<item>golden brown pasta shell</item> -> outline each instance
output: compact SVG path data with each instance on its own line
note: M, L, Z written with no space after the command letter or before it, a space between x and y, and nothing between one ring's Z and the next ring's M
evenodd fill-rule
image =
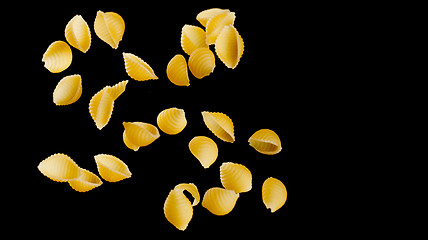
M252 188L252 175L249 169L243 165L230 162L224 162L220 167L220 176L221 182L224 188L235 191L236 193L249 192Z
M68 68L71 64L72 60L72 53L71 49L67 43L63 41L56 41L51 44L43 55L42 62L44 62L44 67L53 73L58 73L63 71Z
M276 211L284 205L287 199L287 191L285 185L279 180L275 178L271 177L269 177L269 178L265 180L262 186L262 199L267 209L271 209L272 213Z
M239 193L236 193L232 190L223 189L223 188L214 187L207 190L204 195L202 202L202 206L208 210L212 213L219 216L225 215L232 211L235 205L237 200L239 197Z
M261 129L257 131L248 139L250 146L251 146L256 150L261 153L269 155L273 155L278 153L282 150L281 143L279 136L273 131L269 129Z
M210 112L204 111L203 113L202 111L203 120L206 125L212 133L220 139L224 141L232 143L235 141L234 130L233 122L232 121L226 114L218 112Z

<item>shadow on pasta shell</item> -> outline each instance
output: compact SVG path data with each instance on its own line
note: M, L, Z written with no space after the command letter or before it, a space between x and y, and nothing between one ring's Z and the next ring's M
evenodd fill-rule
M224 113L216 112L210 112L204 111L203 113L202 111L203 120L206 125L211 132L220 139L226 142L228 142L232 143L235 141L234 132L234 128L232 120L225 114Z
M129 53L123 53L124 60L125 64L125 68L128 75L133 79L139 81L143 81L153 79L153 80L158 79L153 70L147 63L140 58L133 54Z
M160 129L164 132L171 135L174 135L179 133L186 127L187 123L184 110L176 108L170 108L162 111L158 114L157 119L157 124L159 128Z
M111 155L103 154L99 154L95 156L94 156L100 176L105 180L111 182L115 182L120 181L127 178L130 178L132 174L128 168L128 167L123 161L116 157Z
M146 123L138 122L123 122L124 129L124 141L126 146L135 151L139 148L135 149L136 146L140 147L149 145L157 139L160 135L158 129L154 125Z
M275 178L271 177L269 177L269 178L265 180L262 186L262 199L267 209L270 209L272 213L276 211L282 207L285 203L287 199L287 191L285 185L279 180Z
M222 13L212 17L208 20L206 27L206 35L207 33L206 41L207 39L207 44L210 45L215 43L218 36L224 27L228 25L233 25L234 23L235 17L235 13L233 12L225 12L227 13Z
M214 70L215 66L215 57L211 50L208 48L199 48L195 50L194 50L190 56L188 62L189 68L191 72L196 78L201 79L206 76L210 75Z
M98 11L95 19L94 26L94 30L97 36L103 41L110 45L113 49L117 49L120 41L121 41L125 30L125 23L122 17L118 14L114 12L106 12Z
M242 38L234 26L229 25L224 27L218 36L215 43L215 51L220 60L229 68L234 69L238 64L243 54L244 48L244 43Z
M209 19L220 14L228 13L231 11L227 9L211 8L212 9L208 9L201 12L196 16L196 18L200 23L202 26L206 27L206 25Z
M67 76L60 80L60 81L57 85L53 93L53 102L57 105L67 105L71 104L75 102L81 97L82 91L82 79L80 75L76 74L77 75L73 75Z
M195 136L189 143L189 148L192 154L198 159L201 164L205 169L211 166L216 160L218 156L218 148L216 143L211 139L207 137L203 136Z
M237 193L247 192L252 189L252 175L249 169L243 165L230 162L224 162L220 167L220 177L222 185L226 189L232 190Z
M75 179L79 177L81 173L79 166L68 156L61 153L52 155L40 162L38 166L38 170L44 175L54 181L61 182L66 182Z
M112 91L111 87L110 86L106 86L92 97L89 104L89 111L91 116L95 123L97 128L100 130L104 127L106 126L110 119L113 111L114 105L114 100L111 95Z
M206 43L206 35L205 31L201 28L196 26L186 24L186 25L183 26L181 34L181 46L183 50L186 54L191 55L193 51L199 48L208 48L208 46Z
M79 192L86 192L91 190L103 184L101 180L98 176L91 172L85 169L81 169L81 173L79 177L69 181L69 185L75 190Z
M263 154L272 155L276 154L280 152L282 148L281 146L281 142L279 136L273 131L269 129L261 129L257 131L248 139L249 143L254 149Z
M202 206L208 210L212 213L219 216L225 215L232 211L235 205L237 200L239 197L239 193L236 193L232 190L223 189L223 188L214 187L207 190L204 195L202 202Z
M63 41L56 41L51 44L43 55L42 62L44 62L44 67L53 73L58 73L63 71L68 68L71 64L72 60L72 53L71 49L67 43Z
M91 43L91 36L90 29L88 25L81 15L76 15L70 20L66 26L65 31L65 37L68 43L72 46L84 53L85 53L89 50Z
M190 85L188 73L187 68L187 64L185 59L183 55L179 54L176 54L170 61L167 66L167 71L166 69L168 79L174 84L178 86L188 86Z

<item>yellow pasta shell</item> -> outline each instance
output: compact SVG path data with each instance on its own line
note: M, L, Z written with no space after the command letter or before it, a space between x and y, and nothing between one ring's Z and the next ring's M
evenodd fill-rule
M112 90L110 86L106 86L92 97L89 104L89 111L91 116L95 123L97 128L100 130L105 126L106 126L110 119L113 111L114 103L114 99L113 99L111 94Z
M143 81L153 79L158 79L153 70L149 65L140 58L130 53L123 53L124 60L125 64L125 68L128 75L132 78L138 81Z
M154 125L146 123L138 122L122 122L125 129L124 138L124 142L126 146L135 151L140 147L149 145L154 141L160 136L158 129Z
M80 97L82 93L82 79L80 75L76 74L77 75L73 75L67 76L60 80L60 81L57 85L53 93L53 102L57 105L68 105L73 103L77 101Z
M81 173L79 177L69 181L69 185L75 190L79 192L86 192L91 190L101 185L102 183L101 179L98 176L91 172L85 169L81 169Z
M235 17L235 13L233 12L227 12L225 13L219 14L210 18L207 23L206 27L206 31L207 37L206 36L207 44L210 45L215 43L218 36L224 27L228 25L233 25L234 23Z
M122 17L118 14L114 12L106 12L98 11L95 19L94 26L94 30L97 36L103 41L110 45L113 49L117 49L120 41L121 41L125 30L125 23Z
M206 76L210 75L214 70L215 66L215 57L211 50L208 48L199 48L195 50L194 50L190 56L188 62L189 68L191 72L196 78L201 79Z
M71 64L72 60L72 53L71 49L67 43L63 41L56 41L51 44L43 55L42 62L44 62L44 67L53 73L58 73L63 71L68 68Z
M236 193L232 190L223 189L223 188L214 187L207 190L204 195L202 202L202 206L208 210L212 213L220 216L225 215L232 211L235 205L237 200L239 197L239 193Z
M70 20L66 26L65 31L65 37L68 43L72 46L85 53L89 50L91 43L91 36L90 29L88 25L81 15L76 15Z
M44 175L54 181L61 182L66 182L75 179L79 177L81 173L81 171L77 164L68 156L64 154L59 153L50 156L39 163L38 170Z
M234 132L234 128L232 120L225 114L224 113L216 112L210 112L204 111L203 113L202 111L203 120L206 125L211 132L220 139L224 141L232 143L235 141Z
M179 133L186 127L187 123L184 110L176 108L170 108L162 111L158 114L157 119L157 124L159 128L160 129L164 132L171 135L174 135Z
M215 51L220 60L229 68L233 69L238 65L239 61L242 56L244 49L244 43L242 38L239 34L235 27L230 25L224 27L218 36L215 45Z
M168 79L173 83L178 86L190 86L189 79L187 68L187 64L185 59L183 55L179 54L176 54L170 61L167 66L167 71L166 69Z
M252 175L249 169L243 165L229 162L224 162L220 167L220 176L221 182L224 188L235 191L237 193L247 192L251 190L252 186Z
M174 189L170 191L164 203L164 214L167 220L172 224L178 229L184 231L187 227L193 215L193 207L199 203L200 199L199 193L196 186L192 182L187 184L178 184ZM183 193L184 189L191 193L194 198L193 205L189 200Z
M206 35L205 31L201 28L196 26L190 25L184 25L182 29L181 36L181 46L184 52L188 54L189 56L195 50L199 48L208 48L208 46L206 43Z
M112 86L111 87L111 93L110 93L113 100L115 100L125 91L128 80L124 80Z
M189 143L189 148L192 154L198 159L201 164L205 169L211 166L216 160L218 156L218 148L216 143L211 139L207 137L203 136L195 136Z
M201 24L201 25L205 27L209 19L215 16L221 14L228 13L231 11L227 9L211 8L212 9L208 9L201 12L196 16L196 18Z
M262 186L262 196L263 202L268 210L270 208L272 213L276 211L284 205L287 199L287 191L285 185L279 180L275 178L271 177L269 177L269 178L265 180Z
M100 176L105 180L111 182L115 182L120 181L127 178L130 178L132 174L128 168L128 167L123 161L116 157L111 155L103 154L99 154L95 156L94 156Z
M281 143L279 136L273 131L269 129L261 129L257 131L248 139L250 146L251 146L256 150L261 153L269 155L273 155L278 153L282 150Z

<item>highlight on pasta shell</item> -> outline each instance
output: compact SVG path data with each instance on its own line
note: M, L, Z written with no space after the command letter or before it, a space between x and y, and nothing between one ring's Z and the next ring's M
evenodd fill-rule
M224 162L220 167L220 176L221 182L224 188L235 191L236 193L249 192L252 188L252 175L249 169L243 165L230 162Z
M60 80L60 81L57 85L53 93L53 102L57 105L68 105L73 103L77 101L80 97L82 93L82 79L80 75L76 74L74 75L67 76Z
M132 174L131 173L128 167L123 161L116 157L111 155L105 154L99 154L95 156L94 156L100 176L105 180L111 182L115 182L120 181L127 178L130 178Z
M232 120L225 114L224 113L216 112L210 112L204 111L203 113L202 111L203 120L206 125L211 132L220 139L226 142L228 142L232 143L235 141L234 132L234 128Z
M210 75L214 70L215 66L215 57L212 51L208 48L199 48L195 50L194 50L190 56L188 62L189 68L191 72L196 78L201 79L206 76Z
M85 169L81 169L81 173L79 177L69 181L69 185L75 190L79 192L86 192L91 190L101 185L102 183L101 179L98 176L91 172Z
M58 73L63 71L68 68L71 64L72 60L72 53L71 49L67 43L63 41L56 41L51 44L43 55L42 62L44 62L44 67L53 73Z
M243 54L244 48L244 43L242 38L239 34L235 27L230 25L224 27L218 36L215 45L215 51L220 60L229 68L234 69L238 64Z
M206 25L209 19L220 14L228 13L231 11L227 9L211 8L212 9L208 9L201 12L196 16L196 18L200 23L202 26L206 27Z
M174 84L178 86L188 86L190 85L188 73L187 68L187 64L185 59L183 55L179 54L177 54L170 60L167 66L167 71L166 69L168 79Z
M202 206L208 210L212 213L219 216L225 215L231 212L233 209L239 196L239 193L235 193L233 190L229 190L222 188L214 187L207 190L204 195L202 202Z
M95 19L94 26L94 30L97 36L103 41L110 45L113 49L117 49L120 41L121 41L124 34L125 28L125 23L122 17L118 14L114 12L106 12L98 11Z
M265 180L262 186L262 199L267 209L270 209L272 213L276 211L282 207L285 203L287 199L287 191L285 185L279 180L275 178L271 177L269 177L269 178Z
M216 143L211 139L207 137L203 136L195 136L189 143L189 148L192 154L198 159L201 164L205 169L210 167L216 160L218 156L218 148Z
M58 153L50 156L39 163L38 170L44 175L54 181L61 182L66 182L77 178L81 175L81 170L77 164L68 156L62 153Z
M249 143L254 149L263 154L272 155L276 154L280 152L282 148L281 146L281 142L279 136L273 131L269 129L261 129L257 131L248 139Z
M68 43L72 46L84 53L85 53L89 50L91 43L91 36L90 29L88 25L81 15L76 15L70 20L66 26L65 31L65 37Z
M208 48L208 46L206 42L206 35L205 31L201 28L196 26L186 24L186 25L183 26L181 34L181 46L184 52L189 55L195 50L199 48Z
M124 60L125 64L125 68L128 75L133 79L139 81L143 81L153 79L153 80L158 79L153 70L147 63L140 58L133 54L129 53L123 53Z
M233 25L234 23L235 17L235 13L233 12L227 12L225 13L219 14L210 18L207 23L206 28L207 40L207 44L210 45L215 43L218 36L224 27L228 25Z
M139 147L146 146L150 144L156 140L160 135L158 129L153 125L148 123L138 122L123 122L124 129L125 127L123 138L125 145L132 150L137 151Z
M97 128L100 130L104 127L106 126L110 119L113 111L114 104L114 100L112 97L112 90L110 86L106 86L92 97L89 104L89 111L91 116L95 123Z
M171 135L174 135L179 133L186 127L187 123L184 110L176 108L169 108L160 112L157 117L157 124L159 128L160 129L164 132Z

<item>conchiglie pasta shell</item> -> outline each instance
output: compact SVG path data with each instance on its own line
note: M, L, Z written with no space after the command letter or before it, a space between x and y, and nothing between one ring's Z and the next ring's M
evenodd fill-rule
M112 86L111 87L111 93L110 93L113 100L115 100L125 91L128 80L124 80Z
M103 154L99 154L95 156L94 156L100 176L105 180L111 182L115 182L120 181L127 178L130 178L132 174L131 173L128 167L123 161L116 157L111 155Z
M44 175L54 181L61 182L66 182L74 179L80 176L81 171L77 164L68 156L64 154L59 153L50 156L39 163L38 170Z
M153 80L158 79L153 70L147 63L140 58L130 53L123 53L124 60L125 64L125 68L128 75L132 78L138 81L143 81L153 79Z
M244 49L244 43L242 38L234 26L228 25L230 26L225 26L218 36L215 45L215 51L220 60L229 68L233 69L238 65L239 61L242 56Z
M117 49L120 41L121 41L125 30L125 23L122 17L118 14L114 12L106 12L98 11L96 17L94 24L94 29L97 36L103 41L110 45L113 49Z
M215 43L218 36L224 27L228 25L233 25L234 23L235 17L235 13L233 12L227 12L229 13L225 13L219 14L209 19L206 26L207 42L208 46Z
M176 108L170 108L162 111L158 114L157 118L157 122L159 129L168 134L173 135L180 133L186 126L187 125L187 121L186 119L184 110Z
M249 144L256 150L261 153L269 155L273 155L278 153L282 150L281 143L279 136L273 131L268 129L261 129L257 131L249 138Z
M123 125L125 129L124 141L127 146L133 150L136 151L135 146L142 147L142 146L146 146L150 144L157 139L160 135L158 130L154 125L146 123L138 122L123 122ZM129 147L132 146L134 147Z
M223 189L223 188L214 187L207 190L204 195L202 202L202 206L208 210L212 213L219 216L225 215L232 211L235 205L237 200L239 197L239 193L236 193L232 190Z
M201 79L206 76L210 75L214 70L215 66L215 57L211 50L208 48L199 48L195 50L194 50L190 56L188 62L189 68L191 72L196 78Z
M91 43L91 36L90 29L88 25L84 19L80 15L76 15L70 20L66 26L65 31L65 37L68 43L72 46L81 51L85 53L89 50Z
M82 93L82 79L80 75L76 74L77 75L73 75L67 76L60 80L60 81L57 85L53 93L53 102L57 105L68 105L73 103L77 101L80 97Z
M44 67L48 69L50 72L54 73L58 73L63 71L69 67L72 61L72 53L71 49L67 43L63 41L56 41L51 44L43 55L42 62L44 62Z
M196 26L190 25L184 25L182 29L181 36L181 46L184 52L188 54L189 56L195 50L199 48L208 48L208 46L206 43L206 35L205 31L201 28Z
M205 27L209 19L215 16L221 14L228 13L231 11L227 9L211 8L212 9L208 9L201 12L196 16L196 18L201 24L201 25Z
M207 137L203 136L195 136L189 143L189 148L192 154L198 159L201 164L205 169L211 166L216 160L218 156L218 148L216 143L211 139Z
M185 230L187 227L192 217L193 213L193 206L197 205L200 200L200 196L197 187L192 183L183 183L175 186L174 190L171 190L164 204L164 214L168 221L175 226L178 230ZM192 204L183 193L184 190L187 190L192 195L194 199Z
M168 79L173 83L178 86L190 86L189 79L187 68L187 64L185 59L183 55L179 54L176 54L170 61L167 66L167 71L166 69Z
M272 213L276 211L284 205L287 199L287 191L285 185L279 180L275 178L271 177L269 177L269 178L265 180L262 186L262 196L263 202L268 210L270 208Z
M232 143L235 141L234 132L234 128L232 120L225 114L224 113L214 112L210 112L204 111L203 113L202 111L203 120L206 125L211 132L220 139L224 141Z
M101 185L102 183L101 179L98 176L91 172L87 170L81 168L81 173L79 177L75 179L69 181L69 185L75 190L79 192L86 192L91 190Z
M89 104L89 111L91 116L95 123L97 128L100 130L104 127L106 126L110 119L112 114L114 105L114 101L111 95L112 90L110 86L106 86L92 97Z
M220 176L221 182L224 188L235 191L237 193L247 192L251 190L252 186L252 175L249 169L243 165L229 162L226 162L221 165L220 170Z

